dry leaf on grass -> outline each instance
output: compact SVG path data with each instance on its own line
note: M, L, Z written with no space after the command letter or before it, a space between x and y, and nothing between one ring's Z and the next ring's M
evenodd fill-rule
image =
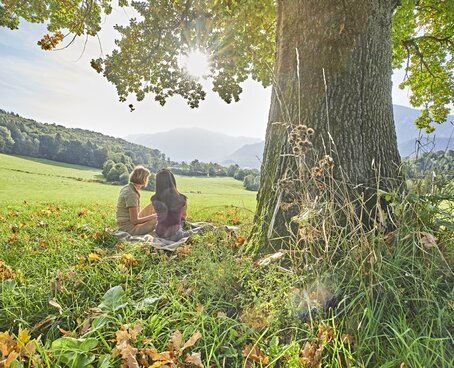
M185 359L185 363L192 364L198 367L203 367L203 365L201 359L201 354L199 353L192 353L191 355L187 355Z
M420 232L419 235L419 243L424 247L429 249L437 246L437 237L429 233L425 232Z
M96 253L93 252L88 255L88 259L90 263L98 263L101 259L101 257Z
M140 325L135 325L132 329L127 325L123 325L115 334L116 347L112 350L112 356L116 356L121 355L122 361L120 367L125 368L139 368L139 364L136 357L138 353L138 349L130 345L130 340L136 340L142 328Z
M194 345L202 335L201 334L199 331L196 331L188 340L184 345L182 349L180 350L184 350Z
M243 356L245 357L246 361L260 363L261 365L265 365L269 364L269 358L256 344L248 343L250 344L246 344L243 348Z
M280 251L273 254L268 255L264 257L255 263L255 265L259 267L263 267L269 265L269 264L282 258L286 255L285 254L283 251Z
M16 276L16 274L12 271L11 267L6 264L3 260L0 260L0 280L14 279Z
M121 264L127 267L130 266L135 266L139 264L139 262L133 255L129 253L126 253L121 256L120 261Z
M62 313L62 309L63 309L61 305L56 301L54 299L50 299L48 303L52 306L58 309L60 316Z

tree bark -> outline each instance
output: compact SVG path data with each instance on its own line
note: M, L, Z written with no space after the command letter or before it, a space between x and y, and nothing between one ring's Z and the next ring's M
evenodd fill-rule
M400 163L392 111L391 83L391 22L396 0L277 0L277 10L275 82L273 88L262 168L262 176L253 237L262 247L275 243L287 242L292 231L292 219L301 209L300 200L320 199L320 193L323 183L332 182L343 183L348 192L363 198L368 210L372 210L376 204L377 189L393 192L402 182L399 169ZM324 163L318 161L328 154L335 164L327 180L331 159L326 158ZM320 186L311 187L308 182L315 177ZM307 136L307 128L314 128L315 134ZM300 149L295 149L295 144L300 145ZM299 195L304 192L305 199Z

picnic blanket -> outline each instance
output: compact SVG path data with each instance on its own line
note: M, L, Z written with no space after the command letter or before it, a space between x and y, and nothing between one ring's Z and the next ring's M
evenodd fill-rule
M158 237L155 233L138 236L133 236L126 232L118 230L112 232L112 234L120 240L131 242L139 242L146 243L157 249L160 249L170 251L174 251L180 246L186 243L189 238L194 234L199 233L206 230L214 230L220 228L224 229L230 232L234 232L239 228L232 226L217 226L211 223L203 222L198 222L196 223L189 223L190 227L192 230L192 234L177 241L173 241Z

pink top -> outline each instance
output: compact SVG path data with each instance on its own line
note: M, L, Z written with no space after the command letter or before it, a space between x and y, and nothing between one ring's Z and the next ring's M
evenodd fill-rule
M162 205L162 202L157 200L153 201L153 205L156 210L157 216L156 234L160 237L166 238L170 237L176 233L182 226L182 220L185 216L185 211L186 201L181 205L183 206L173 209L169 209ZM160 202L159 204L156 202Z

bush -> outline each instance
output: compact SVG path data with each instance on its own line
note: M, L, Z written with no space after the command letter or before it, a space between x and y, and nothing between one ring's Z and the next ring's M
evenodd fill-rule
M106 179L110 182L116 182L120 181L120 177L124 174L129 175L129 173L127 168L125 164L121 163L116 163L110 170L107 175Z
M119 182L123 185L124 185L128 184L129 180L129 174L125 172L126 173L124 173L119 176Z
M146 187L144 188L145 190L154 191L155 189L156 179L155 179L156 177L154 173L150 173L148 183Z
M115 164L116 163L112 160L106 160L103 165L102 172L103 176L107 178L107 176L110 171Z

